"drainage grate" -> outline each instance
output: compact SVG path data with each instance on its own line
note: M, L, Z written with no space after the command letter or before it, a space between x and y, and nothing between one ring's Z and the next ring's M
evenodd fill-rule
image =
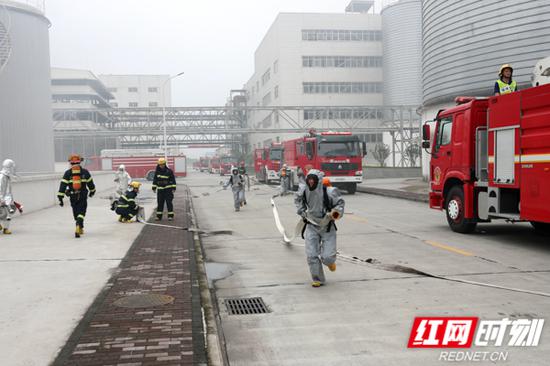
M263 314L269 312L262 298L260 297L253 298L227 299L225 299L225 303L227 310L230 315L238 315L259 314Z
M150 294L142 294L138 295L133 295L121 298L115 301L114 304L116 306L126 308L143 308L154 307L169 304L174 301L174 297L168 295Z

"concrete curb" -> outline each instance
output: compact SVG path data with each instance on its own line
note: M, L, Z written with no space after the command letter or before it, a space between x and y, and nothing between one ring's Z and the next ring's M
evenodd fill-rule
M209 287L206 272L202 245L199 234L195 232L193 235L195 254L195 259L197 267L197 275L199 284L202 308L205 333L205 337L208 365L213 366L223 366L228 365L226 354L224 338L221 332L217 304L215 303ZM192 227L198 227L198 224L191 193L187 186L188 203L190 208Z
M357 192L383 196L388 197L409 200L417 202L429 203L429 198L427 194L419 193L388 189L377 188L361 186L357 185Z

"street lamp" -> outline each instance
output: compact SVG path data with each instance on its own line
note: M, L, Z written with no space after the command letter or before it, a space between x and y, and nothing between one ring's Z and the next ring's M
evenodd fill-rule
M181 72L177 74L172 76L165 80L161 87L162 93L162 104L163 126L163 134L164 156L167 161L167 139L166 124L165 91L165 87L168 82L175 78L180 76L184 74L184 72Z

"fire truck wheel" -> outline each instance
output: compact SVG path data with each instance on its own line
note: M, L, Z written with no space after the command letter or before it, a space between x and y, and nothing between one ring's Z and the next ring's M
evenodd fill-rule
M533 226L537 233L548 236L549 234L550 236L550 224L548 223L539 222L531 221L531 225Z
M350 183L352 184L348 184L347 189L346 189L348 193L352 195L356 193L357 187L358 186L354 183Z
M453 231L461 233L469 233L473 232L476 226L476 223L468 222L468 220L464 218L464 195L462 187L456 186L451 188L447 195L445 208L446 212L447 220L450 227Z

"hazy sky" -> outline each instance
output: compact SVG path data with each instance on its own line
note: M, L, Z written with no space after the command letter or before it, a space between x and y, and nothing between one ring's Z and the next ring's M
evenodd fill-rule
M97 74L131 74L135 73L154 74L174 74L184 71L185 75L172 82L174 106L205 106L224 105L230 89L240 89L253 73L253 55L259 43L279 12L343 12L350 0L127 0L46 0L46 13L52 24L50 30L51 66L88 69Z

